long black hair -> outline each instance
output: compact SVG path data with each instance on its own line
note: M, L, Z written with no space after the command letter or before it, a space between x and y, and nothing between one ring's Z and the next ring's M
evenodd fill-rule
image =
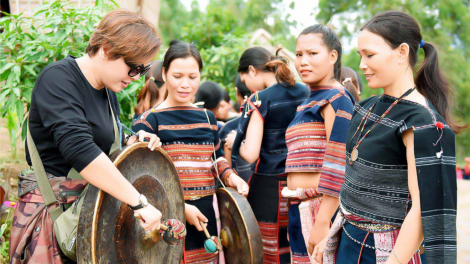
M327 26L320 24L315 24L317 25L310 26L306 28L300 33L299 37L303 35L314 34L322 34L323 42L330 52L336 50L338 55L337 60L334 65L334 79L340 82L341 80L341 66L342 50L342 46L339 38L337 34L332 29Z
M419 92L425 96L434 106L440 115L445 119L447 123L456 134L466 128L455 121L452 114L453 98L453 93L439 66L438 55L436 47L431 43L427 41L421 45L423 39L419 25L413 17L401 11L386 11L376 15L361 28L361 30L367 30L382 37L391 48L395 49L405 42L409 47L409 62L411 67L415 66L418 60L418 51L421 46L426 54L423 62L415 77L415 84Z
M295 85L295 79L294 75L288 66L288 59L282 56L278 55L279 51L283 48L278 48L275 53L276 55L274 56L267 50L262 47L253 47L246 50L242 55L239 61L238 72L241 73L245 73L249 71L249 66L251 66L258 70L266 72L271 72L275 73L276 79L278 83L282 85L284 83L293 86Z
M171 45L165 54L162 67L164 67L166 72L168 72L168 70L172 61L178 59L183 58L193 57L197 62L199 67L199 71L201 72L203 68L203 62L200 54L198 50L194 44L190 44L185 42L176 42L171 44Z

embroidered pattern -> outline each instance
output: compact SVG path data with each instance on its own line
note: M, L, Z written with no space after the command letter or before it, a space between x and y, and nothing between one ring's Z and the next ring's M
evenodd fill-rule
M288 128L286 134L286 142L288 149L288 153L286 163L286 172L321 172L321 177L319 185L319 189L321 193L327 194L335 197L339 197L339 190L344 182L346 139L346 135L353 110L353 100L348 96L343 87L321 86L311 88L311 96L299 106L295 117ZM335 119L329 140L327 142L326 132L323 118L321 114L322 108L330 103L336 114Z

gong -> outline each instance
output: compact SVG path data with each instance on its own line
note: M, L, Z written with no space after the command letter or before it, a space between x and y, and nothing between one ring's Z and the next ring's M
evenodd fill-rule
M245 197L232 188L219 188L216 193L219 207L221 227L220 239L222 244L226 262L229 264L263 264L263 245L259 226L251 207Z
M159 238L159 234L155 232L154 239L148 239L149 233L144 231L141 227L138 219L133 215L133 211L125 204L95 187L90 185L86 194L79 220L77 235L77 251L78 263L123 263L127 264L134 263L181 263L184 247L184 241L178 245L169 245ZM131 145L113 153L110 158L125 178L136 188L138 192L145 195L149 203L162 212L162 220L176 219L185 224L184 200L179 178L175 167L169 156L160 148L150 151L147 146L149 144L144 142Z

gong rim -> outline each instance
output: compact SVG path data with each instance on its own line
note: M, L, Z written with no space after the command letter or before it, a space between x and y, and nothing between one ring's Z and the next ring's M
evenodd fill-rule
M239 215L243 221L243 226L246 232L251 229L247 226L247 218L252 218L248 220L252 222L258 223L255 216L253 212L251 214L247 215L243 214L239 203L242 203L251 208L250 204L249 203L245 197L237 192L236 190L231 187L227 187L223 188L219 188L216 192L217 193L223 193L231 197L232 200L235 201L235 206ZM253 241L251 240L255 239L257 234L253 234L255 235L250 235L248 240L250 253L250 259L252 264L255 263L253 248ZM261 238L261 233L258 225L257 223L258 228L254 232L258 233L260 238Z
M148 143L140 142L124 148L115 152L109 157L114 165L133 186L150 198L156 199L152 204L156 206L163 202L163 208L157 207L162 213L164 218L175 218L185 223L184 207L184 199L177 170L170 156L161 148L157 148L153 151L148 150ZM84 253L79 263L91 263L95 264L103 262L103 249L109 248L111 253L106 253L112 255L122 253L119 249L119 244L108 244L103 247L103 229L107 224L103 225L102 219L107 215L109 220L110 207L109 199L116 199L94 186L94 191L90 193L84 217L80 217L78 233L78 243L82 242L82 247L77 248L77 253ZM150 197L148 191L153 188L147 186L146 191L138 189L136 185L141 177L151 176L154 179L169 192L173 192L173 195L167 196L157 195L153 197L155 191L151 191ZM161 248L162 245L157 247L168 253L162 255L161 259L173 262L178 260L184 249L184 241L183 239L177 249ZM116 200L118 202L115 213L121 216L122 206L123 203ZM137 174L134 174L132 170L132 164L137 161L140 165L136 166ZM173 202L166 202L157 197L166 197ZM154 255L154 248L144 254L149 254ZM113 240L113 235L106 235ZM118 260L120 255L115 255ZM140 174L141 167L143 174ZM135 230L133 229L122 229L125 230ZM135 256L144 256L139 254ZM141 248L140 242L138 247Z

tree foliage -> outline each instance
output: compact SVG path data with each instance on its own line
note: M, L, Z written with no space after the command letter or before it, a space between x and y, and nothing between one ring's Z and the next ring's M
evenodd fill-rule
M16 156L16 140L21 133L24 140L26 133L26 122L33 88L37 78L44 67L53 62L63 59L69 55L78 57L84 55L90 36L105 13L117 7L113 1L98 1L96 6L91 6L80 8L58 0L42 6L31 16L25 16L23 13L4 17L0 20L0 26L4 31L0 36L0 81L1 85L0 96L0 117L6 117L6 124L10 134L10 139L13 156ZM133 93L138 89L135 84L119 95L124 120L130 120L131 111L135 105L134 95L129 95L129 91Z

